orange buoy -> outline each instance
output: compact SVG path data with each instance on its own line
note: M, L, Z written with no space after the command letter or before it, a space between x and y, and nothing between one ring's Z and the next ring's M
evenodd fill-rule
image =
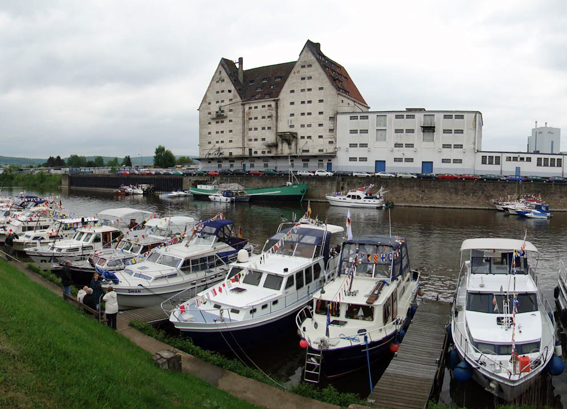
M397 352L399 348L399 343L397 342L392 342L389 347L390 351L393 353Z

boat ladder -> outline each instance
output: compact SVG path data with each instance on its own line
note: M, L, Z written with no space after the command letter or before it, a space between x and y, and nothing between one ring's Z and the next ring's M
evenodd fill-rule
M322 350L315 352L310 352L308 347L307 349L305 362L304 381L312 383L319 383L321 370L321 364L323 359Z

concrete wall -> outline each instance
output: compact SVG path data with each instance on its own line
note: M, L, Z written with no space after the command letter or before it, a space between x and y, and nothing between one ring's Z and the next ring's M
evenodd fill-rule
M298 177L299 183L307 183L309 187L305 200L320 201L325 201L325 194L340 191L358 188L365 185L374 184L373 192L383 186L389 193L384 197L396 205L404 205L442 207L477 208L493 208L492 200L497 198L527 194L540 194L553 210L567 210L567 184L558 184L538 182L520 182L484 181L421 179L384 179L372 177L367 178L351 177L307 177ZM221 176L211 177L183 177L183 188L200 183L211 183L215 180L219 183L237 183L248 188L266 187L282 185L288 181L287 177L281 176ZM116 184L109 181L115 176L110 175L103 178L108 182L110 190ZM181 176L163 176L164 179L181 178ZM89 175L90 178L102 178L96 175ZM72 183L71 188L78 187L76 183ZM63 186L69 185L63 178ZM151 183L149 179L146 183Z

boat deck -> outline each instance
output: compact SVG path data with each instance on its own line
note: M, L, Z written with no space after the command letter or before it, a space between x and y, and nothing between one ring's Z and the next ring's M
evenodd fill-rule
M431 300L427 300L420 304L397 353L367 399L369 406L383 408L400 409L417 408L421 409L426 407L434 387L438 381L438 377L444 373L439 370L445 346L446 330L445 328L449 321L450 304Z

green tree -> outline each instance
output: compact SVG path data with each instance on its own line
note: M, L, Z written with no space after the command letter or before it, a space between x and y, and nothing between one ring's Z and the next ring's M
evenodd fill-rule
M95 163L94 160L89 160L86 162L86 166L89 167L95 167Z
M160 145L155 150L154 162L154 166L161 168L167 168L175 166L176 162L175 157L171 151L166 149L164 146Z
M103 167L104 165L104 160L102 156L96 156L94 159L94 166L97 167Z
M181 156L176 160L176 164L179 165L192 165L194 162L192 158L185 156Z
M54 166L58 167L62 167L66 166L66 164L64 160L58 155L55 159L55 164Z
M87 162L86 157L73 154L68 158L67 163L69 167L73 167L74 168L79 167L83 167L87 166Z
M107 166L114 167L118 167L120 164L117 157L116 157L113 159L109 160L106 164Z
M129 156L125 156L122 162L122 166L132 167L132 162L130 156L128 155Z

